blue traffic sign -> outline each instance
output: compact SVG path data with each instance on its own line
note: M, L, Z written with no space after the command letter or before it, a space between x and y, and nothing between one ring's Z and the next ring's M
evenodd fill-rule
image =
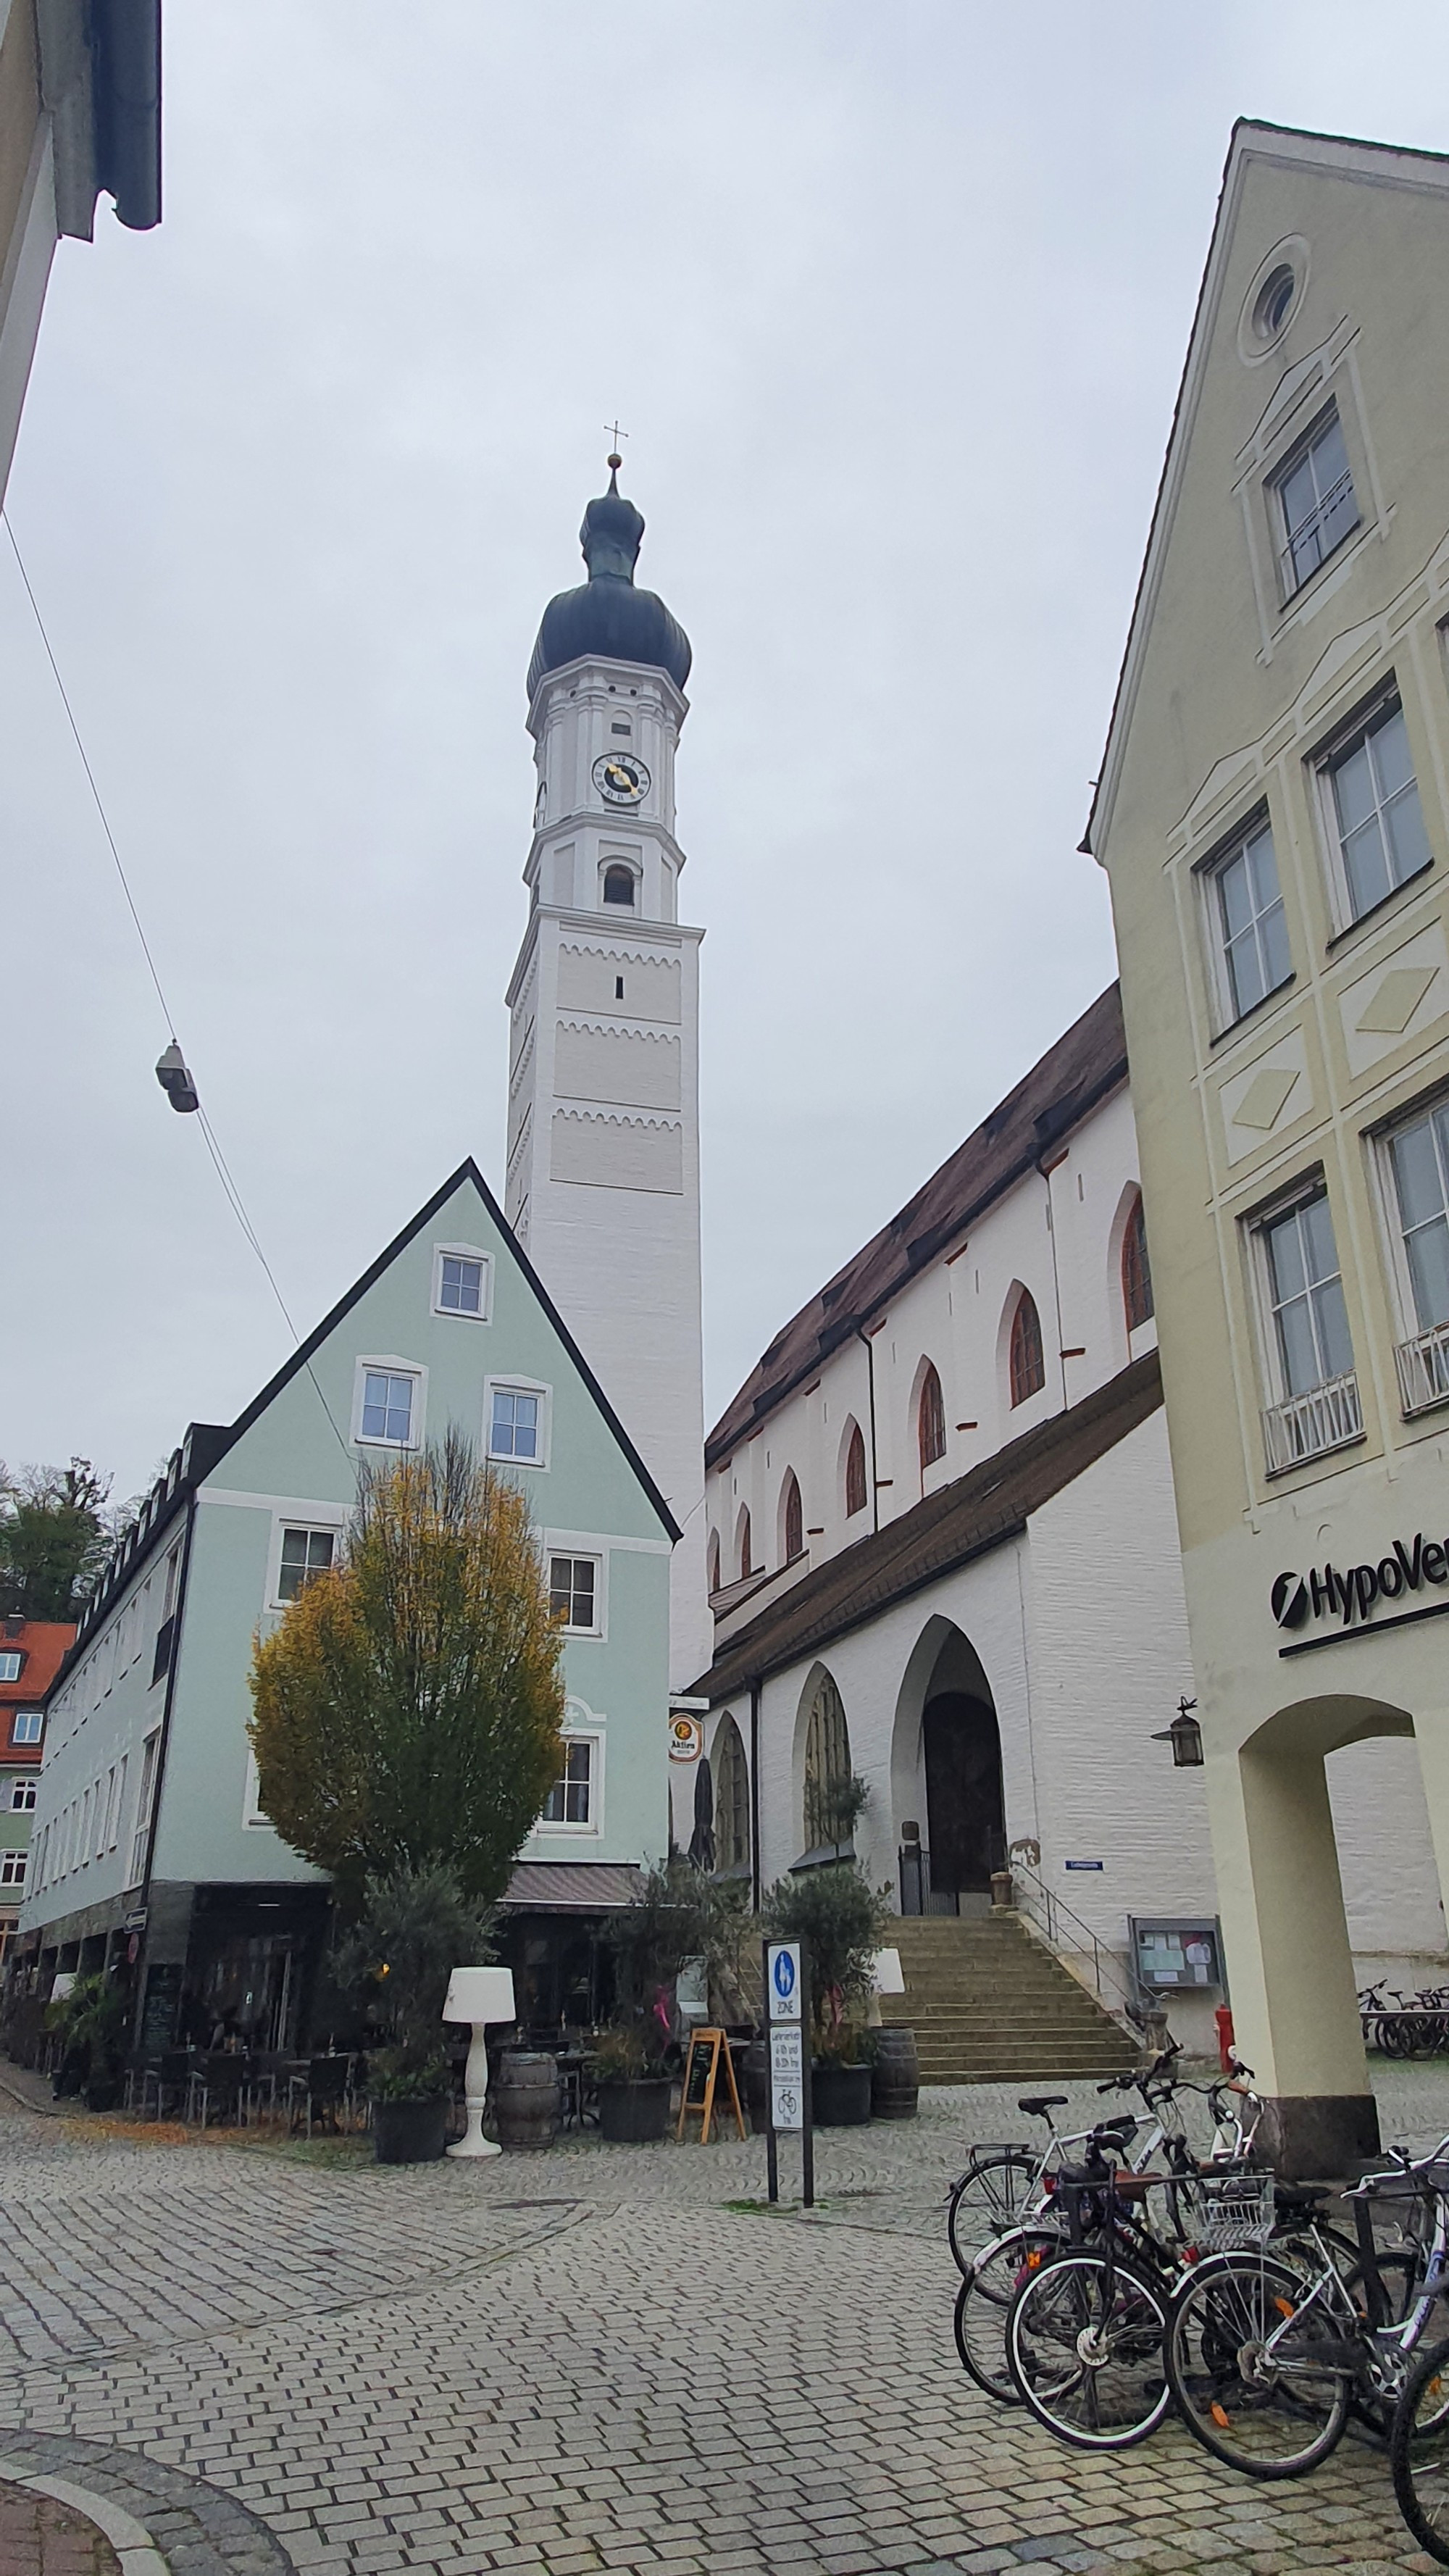
M789 1999L794 1992L796 1981L795 1961L790 1949L782 1947L776 1951L773 1964L773 1980L776 1991L782 2001Z

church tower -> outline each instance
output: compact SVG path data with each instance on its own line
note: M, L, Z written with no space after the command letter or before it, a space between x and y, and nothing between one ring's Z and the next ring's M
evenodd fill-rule
M705 1594L697 1055L699 931L679 923L678 885L685 861L675 834L674 766L691 660L689 641L662 601L633 582L644 519L616 486L620 458L611 455L609 492L587 505L580 537L589 580L546 608L526 680L538 782L526 876L532 910L507 996L511 1027L506 1213L684 1531L671 1566L671 1686L682 1691L709 1665L713 1644Z

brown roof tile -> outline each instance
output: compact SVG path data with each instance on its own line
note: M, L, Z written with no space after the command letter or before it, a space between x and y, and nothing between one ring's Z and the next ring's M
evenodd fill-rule
M706 1440L706 1463L713 1468L782 1399L914 1275L938 1257L997 1198L1039 1163L1044 1153L1127 1075L1127 1065L1119 986L1114 983L1090 1006L903 1208L777 1335Z
M751 1682L786 1666L869 1619L926 1584L1021 1531L1030 1515L1147 1419L1163 1399L1156 1351L1135 1361L1080 1402L1026 1433L882 1528L814 1569L719 1651L711 1669L692 1689L717 1703Z

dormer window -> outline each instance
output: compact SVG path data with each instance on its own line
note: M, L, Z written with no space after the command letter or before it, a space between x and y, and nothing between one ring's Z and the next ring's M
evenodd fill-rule
M636 882L633 870L625 864L611 864L605 868L603 880L603 903L634 909L636 898Z

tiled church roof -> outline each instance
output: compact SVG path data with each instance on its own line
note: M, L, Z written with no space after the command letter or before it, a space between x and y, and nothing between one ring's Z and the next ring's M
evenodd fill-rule
M1115 982L1090 1006L903 1208L777 1335L706 1440L706 1465L717 1466L780 1400L923 1268L932 1262L1009 1187L1037 1166L1054 1142L1127 1077L1127 1065L1119 986Z
M716 1704L749 1683L787 1666L944 1574L1022 1531L1029 1516L1148 1418L1163 1401L1156 1351L1139 1358L1076 1405L1049 1418L874 1533L845 1549L792 1584L781 1598L721 1648L709 1673L692 1686Z

